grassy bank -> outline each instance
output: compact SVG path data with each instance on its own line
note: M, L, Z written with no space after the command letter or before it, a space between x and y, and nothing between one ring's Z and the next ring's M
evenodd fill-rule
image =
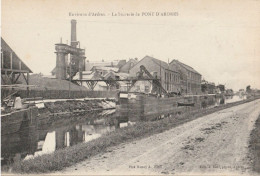
M13 172L20 173L46 173L64 169L77 163L93 156L100 153L107 151L109 147L117 145L125 142L129 142L138 139L147 137L170 129L202 116L213 113L220 110L248 102L253 100L246 100L243 101L232 103L214 108L208 109L198 110L191 112L187 112L183 114L172 117L168 117L158 121L138 122L136 125L116 130L116 131L108 133L100 138L94 140L87 143L78 144L74 146L63 149L58 150L53 153L40 156L33 159L26 160L17 162L11 166ZM9 167L2 167L2 171L7 171Z
M260 173L260 113L258 117L258 118L255 123L255 127L252 131L250 135L250 137L249 148L252 161L252 168L254 172Z

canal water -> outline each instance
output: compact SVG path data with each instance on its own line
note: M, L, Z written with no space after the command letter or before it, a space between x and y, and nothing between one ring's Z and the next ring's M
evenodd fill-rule
M41 124L37 126L31 126L27 124L22 124L20 131L16 133L7 135L2 135L1 138L2 139L1 146L1 165L10 164L19 160L28 159L44 154L51 153L58 149L60 149L74 145L80 143L86 143L90 141L98 138L105 134L130 125L133 125L137 122L131 122L127 119L120 119L117 117L115 112L110 112L114 110L110 110L108 111L104 111L100 113L81 116L71 119L62 119L51 123L38 122ZM232 96L234 97L227 97L217 98L216 101L206 105L208 109L209 108L223 104L231 103L237 101L245 99L245 97Z

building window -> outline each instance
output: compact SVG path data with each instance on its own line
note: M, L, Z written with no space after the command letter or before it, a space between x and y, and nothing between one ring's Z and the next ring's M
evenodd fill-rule
M149 91L149 86L145 86L145 92L148 93Z

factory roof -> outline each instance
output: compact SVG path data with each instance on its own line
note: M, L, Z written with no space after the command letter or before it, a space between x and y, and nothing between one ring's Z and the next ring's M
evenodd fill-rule
M174 59L175 60L172 60L170 64L172 65L173 61L174 62L185 68L185 69L198 74L200 75L202 75L193 68L179 61Z
M93 66L91 70L92 71L97 69L98 70L111 71L118 72L119 70L119 68L115 67L111 67L97 66Z
M32 71L18 56L5 41L1 36L1 47L3 55L3 59L2 72L3 72L7 69L15 73L23 72L27 72L32 73ZM12 54L12 59L11 58L11 52ZM12 64L11 63L11 59L12 61ZM11 67L12 66L12 69Z
M119 68L125 64L126 62L126 60L114 60L112 61L93 62L88 62L88 60L85 64L85 70L87 71L91 70L94 66L109 67L114 67Z
M161 68L175 72L177 72L177 67L173 65L171 65L167 63L164 61L154 58L150 56L145 56L142 60L138 61L140 62L144 59L149 59L161 67Z

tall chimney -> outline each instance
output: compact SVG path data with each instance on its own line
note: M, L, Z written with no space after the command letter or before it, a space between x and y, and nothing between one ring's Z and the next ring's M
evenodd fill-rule
M78 44L76 36L76 25L77 21L74 19L72 20L71 21L71 46L73 47L77 47Z

